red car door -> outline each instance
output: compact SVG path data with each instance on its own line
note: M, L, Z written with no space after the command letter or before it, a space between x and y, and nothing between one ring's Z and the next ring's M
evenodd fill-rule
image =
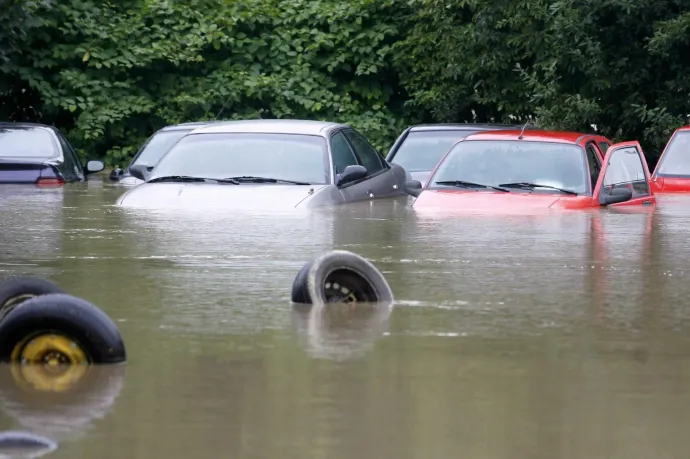
M633 194L629 200L610 205L618 206L629 205L651 205L656 203L656 199L650 185L650 175L645 157L640 144L636 141L630 141L611 145L608 149L603 162L603 166L593 196L601 204L618 189L628 189Z

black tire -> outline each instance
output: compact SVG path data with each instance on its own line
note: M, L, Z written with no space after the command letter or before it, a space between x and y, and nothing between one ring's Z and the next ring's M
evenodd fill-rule
M20 304L31 298L42 295L58 293L66 293L57 285L44 279L30 276L22 276L20 277L12 277L0 283L0 322L13 309Z
M372 263L355 253L339 250L327 252L304 266L298 273L293 283L291 296L293 303L312 304L366 302L394 302L393 293L383 275Z
M125 347L116 325L103 311L85 300L66 294L50 294L33 298L23 303L21 307L10 312L0 324L0 362L13 362L12 354L17 346L26 346L30 340L40 334L53 333L68 337L85 353L90 364L112 364L126 361Z

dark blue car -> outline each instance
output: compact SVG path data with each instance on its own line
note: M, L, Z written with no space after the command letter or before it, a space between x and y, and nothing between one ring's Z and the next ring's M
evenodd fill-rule
M0 122L0 183L48 185L60 185L67 183L84 181L88 174L99 172L105 168L104 163L100 161L90 161L85 165L81 164L76 153L69 143L55 127L34 123Z

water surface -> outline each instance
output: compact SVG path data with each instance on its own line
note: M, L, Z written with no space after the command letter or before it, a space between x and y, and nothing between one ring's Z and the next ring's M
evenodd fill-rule
M112 205L123 189L93 180L87 184L40 190L29 186L0 188L0 277L15 274L41 275L101 307L115 320L127 345L128 364L97 369L72 393L47 395L17 387L9 369L0 367L0 429L28 430L58 441L59 449L45 457L286 458L566 458L684 458L690 445L690 344L688 320L690 198L661 198L655 213L588 212L530 216L433 216L412 212L407 198L346 206L307 213L210 213L200 210L155 212L120 209ZM369 258L388 278L397 300L392 312L362 316L355 323L292 309L290 285L302 265L326 249L348 249Z

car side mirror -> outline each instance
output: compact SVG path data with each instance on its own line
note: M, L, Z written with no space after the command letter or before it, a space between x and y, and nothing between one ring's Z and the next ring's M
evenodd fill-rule
M112 181L116 181L123 175L123 171L121 168L117 168L113 170L112 170L109 176L109 179Z
M407 180L405 183L405 192L410 195L416 197L417 197L421 194L422 190L422 185L420 181L414 180Z
M143 164L137 164L130 167L129 171L132 176L140 180L145 181L149 173L149 169L147 165Z
M629 188L614 188L610 193L606 194L601 193L600 198L600 204L605 206L609 205L628 201L632 199L632 190Z
M368 172L364 166L358 165L351 165L346 167L342 173L336 176L336 183L338 186L353 182L362 178L366 177Z
M101 171L105 168L105 164L101 161L97 160L90 160L92 161L88 161L84 169L87 174L91 174L96 173Z

